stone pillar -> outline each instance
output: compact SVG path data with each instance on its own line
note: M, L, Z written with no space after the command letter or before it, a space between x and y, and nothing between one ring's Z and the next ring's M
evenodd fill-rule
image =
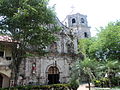
M77 39L76 37L73 41L74 45L74 53L77 54L78 52L78 44Z

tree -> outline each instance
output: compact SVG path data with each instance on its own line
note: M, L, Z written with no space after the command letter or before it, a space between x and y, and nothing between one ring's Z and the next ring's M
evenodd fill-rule
M120 22L118 21L110 23L104 28L101 28L99 34L98 34L96 42L93 42L95 43L91 45L90 50L89 50L92 55L98 59L101 60L113 59L120 60L120 47L119 49L120 43Z
M9 34L15 40L20 41L21 45L27 48L26 45L28 45L28 44L34 47L34 46L38 48L37 49L38 51L43 49L47 45L51 43L54 39L55 38L53 34L56 30L55 14L52 9L53 8L48 8L47 3L48 5L48 0L1 0L0 3L0 14L1 18L0 23L0 28L2 31L3 32ZM52 24L54 25L51 25Z
M89 47L89 52L91 57L94 58L100 62L101 64L98 69L99 69L99 76L98 74L99 79L105 77L105 73L108 77L107 77L109 80L109 84L110 82L109 86L111 86L111 82L112 78L115 78L115 75L119 72L119 68L120 52L120 47L119 49L120 43L120 21L115 21L117 22L112 22L108 24L105 28L100 28L100 30L96 38L96 42L92 42L94 43Z
M109 25L104 28L100 28L100 30L97 36L93 38L85 39L80 39L79 44L79 51L84 57L84 59L80 61L81 60L77 60L77 62L79 63L75 64L74 71L76 71L76 73L73 73L80 77L86 77L88 82L88 84L91 79L97 79L99 80L103 78L105 79L105 76L107 73L108 77L107 81L108 79L111 87L111 77L113 77L114 78L117 73L120 72L119 66L120 54L120 47L119 49L120 43L120 23L118 20L117 22L113 22L108 24Z
M78 45L79 49L79 53L83 56L82 60L77 60L75 64L72 68L71 82L73 86L78 87L73 84L75 83L76 85L78 84L84 82L82 81L87 81L87 82L89 86L89 90L90 90L90 82L93 81L91 80L96 78L95 73L97 72L95 72L98 65L98 62L96 60L92 59L90 59L91 57L89 53L89 48L95 40L97 38L92 37L94 38L88 38L80 39L79 42L79 47Z
M1 33L3 33L12 37L13 41L17 41L17 43L18 44L14 43L13 48L13 66L15 74L15 80L16 80L18 75L19 69L18 70L21 61L26 51L29 52L36 52L42 54L44 49L51 43L56 39L54 35L54 34L58 29L56 22L55 13L53 9L53 8L48 7L48 0L0 0L0 29ZM19 48L17 48L17 46L19 43Z
M109 82L109 85L108 86L110 87L114 85L115 85L114 82L118 82L120 80L116 81L113 81L115 77L116 79L116 74L120 72L120 68L119 64L120 64L118 60L112 61L114 60L108 60L110 61L102 62L101 65L100 64L98 68L99 70L98 74L99 72L98 79L105 78L107 78ZM101 71L102 71L102 72L101 73Z
M90 86L90 82L94 79L96 79L96 73L98 65L99 65L97 61L95 60L90 60L89 58L85 58L85 59L80 61L78 60L75 65L72 69L72 77L71 75L72 79L72 83L74 81L84 82L82 81L87 81L87 82L89 86L89 90L91 89Z
M73 67L72 65L70 76L71 77L70 81L70 85L71 85L73 90L77 90L77 88L78 88L81 81L80 76L79 62L77 59L77 63L76 61Z
M91 58L89 50L91 45L96 41L96 38L94 37L90 37L92 38L87 38L81 39L80 38L78 47L79 49L79 53L81 53L84 57L84 58L88 57Z

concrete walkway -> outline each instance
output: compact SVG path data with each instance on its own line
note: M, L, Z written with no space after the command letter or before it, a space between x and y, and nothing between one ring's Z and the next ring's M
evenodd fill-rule
M81 84L80 86L79 84L79 88L76 90L89 90L88 85L89 84ZM95 85L91 84L91 88L92 87Z

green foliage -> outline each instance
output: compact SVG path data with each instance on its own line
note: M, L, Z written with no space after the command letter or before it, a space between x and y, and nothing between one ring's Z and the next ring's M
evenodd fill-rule
M109 87L109 79L107 78L102 78L99 80L93 80L96 87Z
M96 87L110 87L110 83L112 85L112 87L119 86L120 84L120 77L116 77L108 78L103 77L105 78L101 78L98 80L93 80L94 83ZM111 81L112 82L110 82L110 81Z
M81 70L81 74L84 78L85 76L88 81L88 78L91 82L91 80L96 78L97 68L99 64L96 60L92 60L88 58L87 58L82 61L80 61L79 66Z
M114 60L116 61L107 61L106 65L106 69L107 68L113 71L114 72L119 72L120 71L120 67L119 64L120 64L118 60Z
M74 76L73 78L72 76L73 81L77 80L75 81L79 80L79 84L81 81L81 83L85 83L84 82L89 84L89 90L90 88L90 82L92 82L92 80L96 78L95 75L96 77L96 73L98 65L99 65L97 61L95 60L90 59L88 58L84 58L84 60L78 61L77 62L75 66L75 70L77 70L75 72L77 73L71 72L75 74L77 74L75 75ZM77 76L76 75L79 75Z
M108 87L119 86L120 82L119 81L119 77L117 76L116 78L117 73L119 73L120 67L119 66L119 62L117 60L113 61L108 60L108 61L100 63L99 67L97 68L98 70L96 76L97 76L97 80L94 81L95 85L99 87Z
M68 90L69 89L70 90L71 88L72 87L68 84L54 84L52 85L37 85L33 86L35 85L31 86L33 85L29 86L20 86L7 88L1 88L0 90Z
M77 85L81 84L79 83L85 83L83 82L89 83L90 86L90 82L93 81L91 80L97 78L95 77L96 75L97 68L99 64L98 63L96 60L92 60L88 58L84 58L86 59L79 61L81 60L76 60L78 61L74 64L76 65L72 67L71 83L71 85L74 87L79 87Z
M90 59L90 56L89 49L92 44L92 43L96 41L96 38L94 37L90 38L86 38L82 39L79 40L79 44L78 49L79 47L79 54L80 52L83 56L84 54L84 57L89 57Z
M76 79L75 77L76 76L72 77L70 81L70 85L73 90L77 90L78 86L79 88L79 83L80 83L77 77Z
M57 25L56 18L54 10L54 8L48 7L48 1L50 0L0 0L0 32L4 34L8 35L14 40L12 41L16 41L19 43L13 43L12 51L13 55L13 61L11 67L14 72L15 75L12 75L14 79L15 85L17 82L17 77L19 74L19 66L24 57L28 56L28 55L24 54L27 52L32 53L31 55L29 54L30 57L35 51L35 54L33 55L43 55L46 48L49 45L58 38L55 37L55 33L60 29ZM19 48L18 49L16 44L19 44Z
M79 65L78 66L79 62L74 63L76 64L71 68L71 73L70 77L71 75L70 80L69 82L71 86L73 89L73 90L77 90L77 89L79 86L80 83L79 72L80 74Z
M115 60L116 61L112 61L108 60L110 61L103 62L99 65L98 70L99 68L99 77L104 77L107 73L107 77L111 78L109 77L115 77L115 73L116 75L119 71L120 73L120 70L119 61ZM102 72L101 73L101 71L102 71Z
M101 84L100 80L93 80L94 84L96 87L100 87L101 85Z
M82 68L88 68L95 69L97 66L97 61L96 60L92 60L88 58L86 58L86 59L80 62L81 69Z
M80 75L81 76L92 79L96 80L95 81L96 86L99 86L104 87L108 86L110 87L115 85L115 81L116 80L117 83L119 81L116 79L115 78L116 74L120 72L120 53L120 47L119 49L120 43L120 21L115 21L117 22L112 22L108 24L109 25L104 28L100 28L99 32L97 36L97 37L92 38L88 39L80 39L79 44L79 51L84 57L83 61L76 61L79 63L77 63L75 68L77 69L76 72L78 72ZM114 83L112 83L113 81Z
M110 79L112 87L115 86L113 87L117 86L120 86L120 77L114 77L110 78Z
M55 40L55 37L53 33L54 33L59 29L56 23L55 14L54 9L47 6L48 4L48 0L0 0L0 14L1 18L0 23L0 29L2 33L5 33L13 37L13 40L15 40L19 41L22 45L21 45L24 49L28 50L34 50L38 52L38 51L40 52L42 50L52 42ZM31 46L29 49L28 46Z
M95 41L90 47L90 51L89 49L90 53L94 56L92 57L95 57L100 60L113 59L118 59L119 61L120 57L119 58L120 54L120 47L119 49L120 43L120 22L118 21L110 23L109 22L108 26L104 27L106 28L101 28L101 29L97 37L96 43Z

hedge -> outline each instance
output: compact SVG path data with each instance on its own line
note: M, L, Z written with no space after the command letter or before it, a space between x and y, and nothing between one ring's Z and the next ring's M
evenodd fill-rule
M20 86L12 87L4 88L0 88L0 90L72 90L72 87L68 84L54 84L50 85L34 85Z

